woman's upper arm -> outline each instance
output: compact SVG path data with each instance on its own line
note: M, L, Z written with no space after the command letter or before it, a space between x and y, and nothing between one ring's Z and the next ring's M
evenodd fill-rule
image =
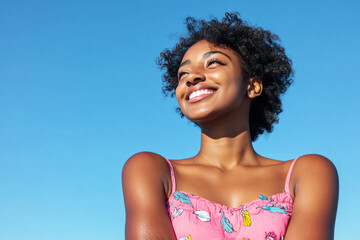
M170 220L165 205L166 194L164 188L164 183L169 175L169 169L165 160L159 155L152 153L143 152L134 155L127 161L123 168L122 177L123 190L126 212L126 220L125 235L127 240L138 239L164 239L168 240L175 239Z
M322 156L312 154L314 155L306 155L298 159L295 165L293 174L294 180L294 192L295 198L293 208L293 213L288 228L285 240L301 240L306 239L329 240L334 238L334 229L338 198L338 177L336 169L330 160Z

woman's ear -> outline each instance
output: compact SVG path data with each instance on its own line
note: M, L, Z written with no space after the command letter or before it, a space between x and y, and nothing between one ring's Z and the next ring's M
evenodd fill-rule
M251 77L248 81L247 94L249 98L254 98L260 96L262 92L263 88L262 80L260 78L256 77L252 78Z

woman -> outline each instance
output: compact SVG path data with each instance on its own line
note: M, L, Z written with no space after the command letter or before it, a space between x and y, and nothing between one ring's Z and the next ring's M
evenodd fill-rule
M237 239L257 240L262 239L281 240L298 240L307 239L328 240L333 238L338 195L338 179L336 169L327 158L316 154L306 155L287 161L280 161L263 157L254 151L252 144L260 134L272 131L273 126L278 120L278 114L282 111L280 97L292 82L292 68L283 48L279 45L277 36L260 28L251 26L243 22L237 13L231 13L221 20L213 19L209 21L187 18L188 36L180 40L173 50L164 50L158 63L166 71L163 78L164 84L164 92L176 95L182 114L201 128L201 148L196 156L181 160L171 161L155 153L143 152L134 155L128 160L123 169L123 188L126 210L126 239Z

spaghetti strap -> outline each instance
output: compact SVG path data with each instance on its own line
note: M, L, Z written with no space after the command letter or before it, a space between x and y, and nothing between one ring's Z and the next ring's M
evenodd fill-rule
M176 187L175 175L174 172L173 167L170 161L171 160L169 160L166 158L165 158L168 164L169 164L171 179L171 195L173 195L175 191Z
M286 193L290 193L289 184L292 171L296 161L299 158L297 158L294 160L293 161L288 171L285 184L285 191Z

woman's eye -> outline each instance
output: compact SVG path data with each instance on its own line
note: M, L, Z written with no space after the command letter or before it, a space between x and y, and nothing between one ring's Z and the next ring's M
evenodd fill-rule
M212 64L217 64L224 65L222 62L216 59L212 59L208 61L207 66L214 65Z
M183 76L187 73L185 72L182 72L178 73L178 79L180 80L182 76Z

